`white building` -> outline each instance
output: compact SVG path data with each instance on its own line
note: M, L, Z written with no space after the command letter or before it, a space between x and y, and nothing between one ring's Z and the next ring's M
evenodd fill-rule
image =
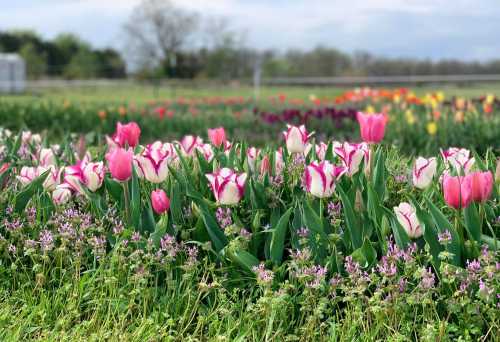
M0 53L0 93L21 93L25 91L26 85L26 66L24 61L19 55L11 53Z

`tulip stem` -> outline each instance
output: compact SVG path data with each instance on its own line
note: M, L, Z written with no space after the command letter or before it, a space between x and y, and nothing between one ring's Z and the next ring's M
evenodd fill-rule
M128 181L126 181L122 183L123 185L124 197L125 215L127 224L130 224L130 210L129 212L130 205L129 190Z

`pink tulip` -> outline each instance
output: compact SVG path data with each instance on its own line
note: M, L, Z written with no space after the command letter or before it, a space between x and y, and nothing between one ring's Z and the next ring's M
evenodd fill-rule
M223 145L224 144L225 145L226 140L226 136L225 131L223 127L219 127L219 128L210 129L209 127L208 132L208 136L213 146L219 147Z
M125 147L126 143L130 147L134 147L138 144L141 132L141 130L138 124L134 122L131 122L127 124L122 124L118 122L116 127L116 131L113 137L113 141L120 147Z
M413 184L416 187L420 189L424 189L428 187L431 183L436 172L437 164L436 158L434 157L427 159L422 157L418 157L415 162L412 172Z
M224 205L233 205L238 203L244 195L244 188L247 176L247 174L245 173L238 174L232 170L227 168L224 168L212 174L207 174L206 176L210 183L210 186L214 194L217 203Z
M206 161L210 162L213 158L214 157L214 153L212 147L212 145L208 144L200 144L202 145L197 145L195 149L200 153L202 154Z
M181 146L183 151L186 155L190 156L193 154L196 147L199 146L203 145L203 141L200 137L189 135L183 137L180 143Z
M443 177L442 185L443 189L445 202L450 206L456 209L462 209L468 207L472 200L472 185L471 178L466 176L451 176L446 173Z
M61 205L67 203L71 197L72 194L70 185L65 183L63 183L58 185L52 193L52 197L53 201L56 205Z
M152 191L151 196L152 207L157 214L160 215L168 211L170 207L170 200L167 196L164 190L160 189L159 189Z
M304 125L301 125L300 127L289 125L287 125L288 128L286 132L283 132L284 137L286 142L287 150L291 153L304 153L307 146L308 140L312 135L312 133L308 135L307 131Z
M38 158L39 165L44 166L55 165L56 163L56 159L53 150L50 148L41 148L38 154L37 160Z
M483 202L487 200L491 195L493 187L493 176L490 171L482 172L476 171L467 176L471 179L472 197L472 201L479 202Z
M132 169L133 153L131 149L127 150L120 148L115 148L106 154L106 159L107 159L110 172L113 178L119 181L127 181L132 175Z
M64 181L75 191L81 194L84 193L81 187L82 185L87 187L91 192L95 192L102 186L105 174L104 166L104 162L88 162L86 158L76 164L65 168L65 174Z
M139 178L144 178L150 182L155 183L162 183L167 177L169 169L168 170L168 165L177 157L175 149L173 145L169 143L163 143L159 141L149 145L148 145L142 153L134 157L134 165Z
M384 138L385 132L385 128L388 118L385 114L365 114L361 112L357 112L357 118L360 128L361 136L364 142L369 143L378 143Z
M423 235L423 231L422 231L420 223L417 217L415 208L408 203L403 202L398 206L393 208L396 215L398 221L404 229L407 234L410 238L417 238Z
M1 175L5 172L6 172L9 167L10 167L10 163L5 163L1 165L0 168L0 175Z
M270 173L271 169L270 164L269 157L270 156L266 155L262 158L260 166L260 175L263 176L267 173L268 174Z
M370 150L366 143L356 144L352 144L348 142L345 142L339 146L334 147L334 152L340 159L343 165L343 166L347 168L347 175L351 176L358 172L361 163L365 158L365 163L367 163L369 158Z
M260 153L260 149L258 149L254 147L251 147L247 149L247 162L249 167L251 171L254 171L255 167L256 160L258 156Z
M41 166L33 167L23 166L18 177L16 178L25 186L31 183L35 179L40 176L44 173L50 170L48 175L43 184L44 188L49 191L53 191L56 187L59 182L60 174L57 169L52 164L47 167Z
M467 175L471 172L472 167L476 160L472 157L470 157L470 152L468 149L452 147L444 151L441 151L441 154L445 162L448 170L450 166L454 168L457 173Z
M335 189L335 182L348 170L344 167L335 166L328 161L324 161L320 163L313 162L305 168L305 173L304 173L307 191L311 193L313 196L321 198L330 197L333 193Z

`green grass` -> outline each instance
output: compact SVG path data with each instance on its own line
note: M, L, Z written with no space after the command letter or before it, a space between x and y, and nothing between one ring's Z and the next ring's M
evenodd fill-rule
M182 96L191 98L209 96L235 96L254 97L254 87L244 86L214 86L164 87L156 88L145 85L129 86L125 85L114 87L107 86L93 87L86 87L50 88L33 91L23 95L5 95L1 97L10 101L37 101L41 100L60 101L68 100L74 102L107 103L115 103L134 102L138 104L145 103L152 100L176 98ZM500 83L485 83L483 84L473 84L461 86L453 85L439 85L415 87L409 87L419 95L442 90L448 96L476 97L490 93L500 95ZM294 98L306 98L311 94L321 97L335 97L351 87L262 87L259 97L264 98L282 93Z

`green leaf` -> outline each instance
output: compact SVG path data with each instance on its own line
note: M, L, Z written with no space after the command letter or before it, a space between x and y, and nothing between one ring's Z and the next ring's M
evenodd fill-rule
M130 208L131 222L134 227L139 228L140 219L141 211L141 206L140 187L137 174L134 167L133 169L130 190Z
M158 222L155 227L155 229L153 233L152 233L150 237L153 241L153 245L157 248L159 247L161 238L165 235L167 231L168 221L168 215L162 215L161 219Z
M468 207L464 209L464 213L465 225L468 233L471 239L475 240L477 243L481 244L481 221L479 217L478 209L475 203L471 203Z
M248 252L244 250L232 250L227 253L229 258L234 262L240 266L246 271L251 272L253 273L252 269L253 267L258 265L259 261L255 256Z
M352 244L352 249L357 249L361 247L363 242L363 231L358 219L357 220L358 215L354 212L353 205L349 198L341 187L337 187L337 191L339 192L341 199L345 216L347 230L349 233Z
M106 176L104 180L106 190L111 196L114 200L120 203L122 202L123 196L123 188L120 184L120 183L114 180L107 176Z
M361 266L365 268L369 267L373 265L377 258L377 254L371 242L367 239L365 239L362 246L354 251L351 255L354 260L358 262Z
M292 212L293 208L291 207L282 215L277 224L273 229L271 241L270 246L270 257L273 262L278 265L281 264L282 259L284 250L284 244L289 224L290 216Z
M374 189L377 193L379 198L383 200L385 195L386 183L387 179L385 163L385 154L382 147L380 145L375 155L373 179L373 185Z
M201 200L196 197L193 197L193 201L195 201L200 209L200 213L215 250L215 251L219 252L228 244L228 240L223 231L218 224L215 218L208 208L204 200Z
M320 218L316 213L312 207L309 201L306 200L303 206L303 216L302 216L305 226L310 230L309 240L313 254L315 257L317 262L323 262L325 257L327 256L328 238L324 230L322 222Z
M15 204L14 208L17 213L20 213L24 211L28 203L33 196L43 189L43 184L46 179L49 175L52 170L47 170L22 189L16 196L14 200Z

